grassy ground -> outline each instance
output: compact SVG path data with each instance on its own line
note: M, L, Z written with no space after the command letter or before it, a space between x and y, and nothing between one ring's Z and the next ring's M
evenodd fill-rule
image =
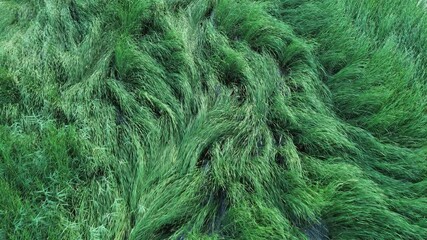
M415 0L86 0L0 0L0 239L348 239L427 239L427 53L427 18L424 7Z

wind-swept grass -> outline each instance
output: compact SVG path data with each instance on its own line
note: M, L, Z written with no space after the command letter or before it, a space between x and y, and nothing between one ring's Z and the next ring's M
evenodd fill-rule
M32 1L0 0L0 192L0 239L404 239L427 239L427 90L426 86L427 34L425 9L417 1L335 0L194 0Z

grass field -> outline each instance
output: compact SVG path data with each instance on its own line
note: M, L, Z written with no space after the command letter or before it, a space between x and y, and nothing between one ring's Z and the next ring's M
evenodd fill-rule
M427 19L425 3L417 0L45 0L0 0L0 239L174 239L178 240L221 239L427 239Z

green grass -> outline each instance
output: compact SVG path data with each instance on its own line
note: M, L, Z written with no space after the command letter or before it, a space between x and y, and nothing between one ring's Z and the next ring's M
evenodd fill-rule
M0 239L366 239L427 239L427 9L417 0L136 0L62 0L0 0Z

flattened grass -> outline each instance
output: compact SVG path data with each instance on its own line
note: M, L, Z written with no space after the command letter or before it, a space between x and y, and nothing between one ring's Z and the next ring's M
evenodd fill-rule
M0 238L11 239L313 239L427 239L427 175L426 54L427 36L425 11L416 1L278 0L238 0L58 1L0 1L0 186Z

